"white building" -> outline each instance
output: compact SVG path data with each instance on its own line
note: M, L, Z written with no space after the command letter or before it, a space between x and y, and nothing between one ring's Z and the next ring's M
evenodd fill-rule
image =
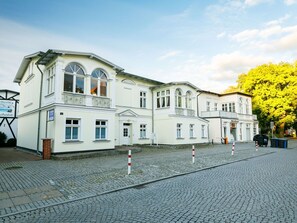
M209 121L209 135L210 139L217 143L221 142L223 138L227 138L229 142L237 141L241 142L248 141L252 141L254 135L258 134L259 131L257 117L252 114L252 107L251 96L243 93L237 93L219 94L211 92L205 91L199 91L198 101L199 105L199 116Z
M19 111L18 146L26 149L42 151L42 138L52 138L52 153L59 153L113 149L118 145L147 144L155 143L162 144L187 144L209 142L209 125L212 121L203 117L199 111L200 101L197 100L201 90L187 82L175 82L167 84L157 81L124 72L122 68L92 53L88 53L54 50L49 50L45 52L39 52L24 57L14 81L20 84L20 102Z

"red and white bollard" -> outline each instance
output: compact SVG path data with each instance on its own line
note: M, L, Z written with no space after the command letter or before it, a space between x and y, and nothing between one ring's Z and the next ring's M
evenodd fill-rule
M132 174L131 173L131 164L132 166L131 160L132 156L131 155L131 150L129 150L128 153L128 175Z
M195 148L193 144L192 146L192 162L194 165L195 161Z
M258 141L254 142L256 143L256 151L258 151Z
M231 154L233 157L235 148L235 143L234 141L232 147L232 152Z

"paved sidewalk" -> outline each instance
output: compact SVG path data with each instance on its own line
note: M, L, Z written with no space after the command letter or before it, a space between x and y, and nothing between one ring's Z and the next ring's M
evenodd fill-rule
M95 196L115 190L138 185L148 182L196 171L238 161L272 153L276 153L281 149L266 147L261 147L256 151L254 143L238 143L235 147L235 151L234 156L231 156L232 145L198 145L196 149L196 156L194 165L192 162L192 150L191 146L185 147L153 147L149 146L145 147L141 147L141 152L132 153L132 170L131 175L127 175L127 154L116 154L109 156L70 160L51 160L29 161L2 163L0 165L0 218L36 209ZM289 149L297 148L297 140L289 140Z

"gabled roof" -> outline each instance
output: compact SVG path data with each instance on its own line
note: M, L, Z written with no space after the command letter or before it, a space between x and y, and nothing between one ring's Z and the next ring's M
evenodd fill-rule
M164 84L165 83L161 82L151 79L140 76L125 72L122 71L118 73L118 75L122 75L128 77L139 80L149 82L153 84L160 85Z
M62 55L72 55L85 56L90 58L93 59L93 58L113 68L114 70L119 71L123 71L124 69L97 55L92 53L84 52L69 51L59 50L50 49L46 52L42 52L40 51L30 55L24 57L17 73L13 82L20 83L25 71L27 68L32 59L36 57L40 57L36 63L38 65L46 65L52 61L55 57Z
M171 86L184 85L188 86L196 90L197 91L201 90L200 89L194 85L189 82L169 82L171 83L167 83L157 86L151 88L154 90L160 88L167 87Z
M251 97L253 96L242 92L238 92L224 93L221 94L209 91L202 90L198 90L197 92L209 94L211 94L221 97L229 95L236 95L236 94L245 96L250 97Z

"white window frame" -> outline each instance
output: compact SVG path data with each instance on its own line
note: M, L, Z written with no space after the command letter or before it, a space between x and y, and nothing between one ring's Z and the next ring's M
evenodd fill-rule
M55 76L55 66L51 66L48 70L47 79L47 94L51 94L54 93Z
M201 125L201 138L206 138L207 137L206 134L206 127L205 129L206 126L205 125Z
M178 139L182 138L182 124L181 123L177 123L176 128L176 138Z
M189 127L189 137L191 138L195 138L194 129L195 124L194 126L194 124L190 124Z
M147 134L145 133L147 133L146 129L147 125L145 124L140 124L140 139L146 139L147 138Z
M108 122L107 120L103 120L99 119L95 121L95 140L107 140L108 138ZM101 133L102 129L105 129L105 137L103 138L101 137ZM99 129L99 137L97 137L97 129Z
M206 104L206 111L210 111L210 101L207 101Z
M140 91L140 108L146 108L146 98L147 92L144 91Z
M108 77L107 73L103 70L99 68L97 68L92 72L91 76L90 87L90 94L93 95L103 97L108 97L108 92L109 94L108 87ZM106 90L105 95L101 95L101 85L102 83L106 85ZM96 81L97 85L97 90L96 92L92 92L92 85L93 81Z
M218 109L218 103L214 103L214 111L217 111Z
M65 141L79 141L80 139L81 120L76 118L66 118L65 123ZM70 133L71 131L70 136L71 136L70 138L66 138L67 136L66 132L68 127L69 129L70 127ZM77 138L74 138L74 128L77 128ZM67 121L71 121L71 123L67 123ZM73 123L77 121L79 122L77 123Z
M155 107L160 108L166 108L170 107L170 90L165 90L157 92L157 106Z
M64 76L64 84L63 91L68 92L82 94L86 93L85 92L85 73L81 65L75 62L71 62L65 67ZM65 75L68 75L72 77L72 91L66 91L65 88ZM77 80L78 78L82 78L83 82L83 87L82 91L84 92L80 92L76 90ZM66 71L66 70L68 66L73 70L70 72ZM74 65L78 67L78 69L74 70L72 69L74 68L70 66L73 65Z

